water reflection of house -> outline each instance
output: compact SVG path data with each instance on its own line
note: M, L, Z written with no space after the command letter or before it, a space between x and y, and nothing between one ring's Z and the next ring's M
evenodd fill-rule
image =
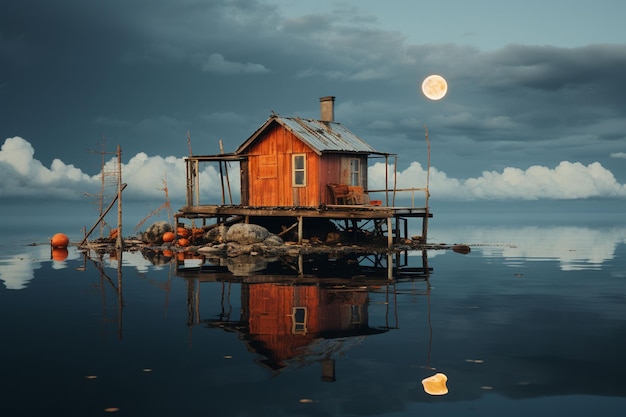
M326 381L334 381L334 361L336 357L362 341L365 337L386 332L397 327L396 311L387 300L395 299L396 284L408 281L422 283L425 296L430 288L429 280L432 269L428 266L426 250L420 256L405 257L402 261L400 254L389 255L378 253L332 257L327 254L287 257L272 261L264 260L261 268L232 268L231 262L241 258L203 260L193 263L179 265L176 274L187 281L188 325L206 324L210 327L237 332L250 351L259 355L258 363L277 373L285 369L318 363L322 364L322 378ZM216 319L204 319L200 317L200 286L204 284L218 284L221 289L221 310ZM240 285L241 303L239 318L234 318L230 298L233 285ZM386 302L373 304L386 310L376 315L376 325L372 325L370 315L371 301L382 297ZM388 279L391 272L394 279Z
M211 326L237 331L250 350L260 355L259 363L275 372L279 372L288 367L305 366L315 362L322 362L322 376L324 380L334 380L334 359L337 354L360 342L364 336L386 332L392 327L371 328L368 322L368 307L369 295L367 288L338 286L282 284L273 282L242 284L241 298L242 313L239 321L203 321Z

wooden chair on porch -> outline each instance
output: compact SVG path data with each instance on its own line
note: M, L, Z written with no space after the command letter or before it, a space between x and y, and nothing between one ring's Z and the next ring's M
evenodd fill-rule
M329 189L332 199L332 203L336 205L344 205L355 204L354 200L354 196L350 193L349 186L343 184L329 183L327 185Z
M352 200L352 204L361 205L369 205L370 201L369 194L365 192L361 186L348 186L348 192Z

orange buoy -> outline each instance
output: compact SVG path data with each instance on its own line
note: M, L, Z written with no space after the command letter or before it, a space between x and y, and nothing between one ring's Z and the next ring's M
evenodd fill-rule
M56 247L52 249L52 260L57 261L63 261L67 259L68 255L68 249L64 247L63 248L59 247Z
M54 248L65 248L68 246L69 242L69 238L65 234L61 233L56 233L51 239L51 246Z
M165 242L172 242L175 240L176 236L173 232L165 232L162 237L164 243Z
M178 227L176 231L177 235L183 238L188 238L190 233L188 229L184 227Z
M188 239L184 238L179 238L176 243L178 246L185 247L190 245L190 241Z
M162 253L164 257L170 257L170 258L174 256L174 252L172 250L166 249L165 251L164 249Z
M118 233L119 233L117 228L113 229L111 229L109 236L110 239L116 239L118 237Z

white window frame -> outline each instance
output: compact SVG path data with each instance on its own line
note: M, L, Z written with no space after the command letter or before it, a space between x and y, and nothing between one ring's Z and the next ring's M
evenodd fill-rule
M349 160L350 178L350 185L355 186L361 186L361 165L362 167L361 159L355 158L350 158ZM356 170L353 169L354 167L353 163L356 163Z
M300 154L292 154L292 187L306 187L307 183L307 160L305 152ZM302 168L296 168L296 159L302 158L303 165ZM297 174L302 172L302 181L300 182L297 181Z
M308 307L292 307L292 315L291 313L292 321L292 334L306 334L308 331L307 325L308 317Z

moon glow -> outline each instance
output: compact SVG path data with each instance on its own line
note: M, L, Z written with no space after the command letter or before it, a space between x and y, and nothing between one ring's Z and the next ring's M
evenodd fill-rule
M432 100L440 100L446 95L447 91L447 82L443 77L439 75L434 74L425 78L422 84L421 89L423 94L428 98Z

